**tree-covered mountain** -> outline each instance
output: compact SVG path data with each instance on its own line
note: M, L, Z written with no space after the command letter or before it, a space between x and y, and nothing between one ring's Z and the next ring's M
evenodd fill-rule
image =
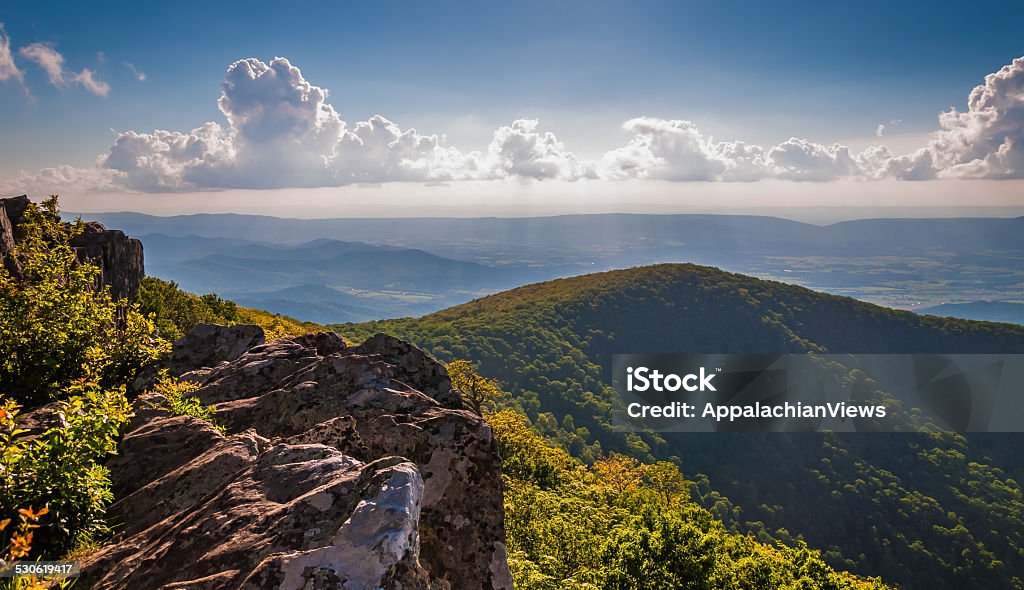
M672 459L699 485L701 503L737 527L765 539L802 540L821 549L832 564L899 582L907 588L1012 588L1024 586L1024 496L1018 483L1024 478L1024 462L1014 450L1024 437L1013 435L872 434L868 435L623 434L611 426L616 397L608 385L612 353L775 353L811 351L837 353L1024 353L1024 327L922 316L700 266L660 265L556 280L511 290L423 317L336 326L339 332L355 340L379 330L402 336L448 360L465 357L478 363L482 374L499 379L511 396L505 403L527 414L536 428L588 463L613 450L645 460Z

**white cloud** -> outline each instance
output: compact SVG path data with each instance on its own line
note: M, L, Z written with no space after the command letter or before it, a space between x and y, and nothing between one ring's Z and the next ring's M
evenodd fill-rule
M98 96L107 97L110 91L110 84L96 79L93 72L88 68L83 68L81 72L74 76L73 80L80 84L90 92Z
M357 122L353 128L344 133L337 147L331 164L338 184L363 183L379 183L391 181L439 181L462 180L475 177L480 169L479 154L464 155L456 149L444 145L442 139L435 135L421 135L414 129L402 131L400 127L384 117L377 115L364 122Z
M85 188L95 191L121 191L122 185L114 172L97 167L84 168L67 165L61 165L56 167L46 168L34 174L23 172L13 179L9 181L0 180L0 195L24 194L37 195L58 194L68 192L80 192Z
M631 178L649 178L680 181L704 181L718 179L727 169L726 161L717 153L715 144L703 136L692 122L683 120L668 120L646 117L641 117L625 121L623 129L635 135L626 146L610 151L603 156L601 168L606 177L614 179Z
M415 130L404 131L380 115L349 127L326 100L329 92L308 82L286 58L276 58L268 64L256 59L241 60L229 66L217 105L227 121L227 127L212 122L186 133L163 131L144 133L130 131L119 134L109 153L100 158L99 164L122 175L126 188L143 191L190 190L208 188L268 188L329 186L365 182L452 180L470 177L476 165L455 149L444 146L438 136L418 134Z
M803 181L826 181L861 175L861 170L857 162L850 152L850 148L837 144L827 146L796 138L792 138L774 147L768 153L767 158L774 167L774 176L781 179Z
M276 58L268 63L252 58L236 62L228 68L218 105L228 124L224 127L212 122L186 133L157 130L149 133L120 132L109 152L99 158L99 165L115 172L127 189L143 191L193 190L207 188L263 188L312 187L399 181L439 182L474 179L572 179L596 176L592 168L578 161L551 133L541 133L535 120L520 120L497 130L486 153L464 152L446 145L442 137L401 129L397 124L379 115L349 126L327 101L328 91L310 83L286 58Z
M886 124L879 124L876 129L875 134L875 136L880 138L884 136L886 128Z
M494 132L492 140L488 147L483 178L499 179L504 178L518 178L524 180L541 180L550 179L573 180L597 177L592 164L581 163L557 138L553 133L538 131L539 123L536 119L518 119L509 126L502 126Z
M98 96L107 97L110 91L109 84L96 78L94 72L88 68L84 68L78 73L69 72L64 68L65 58L49 43L33 43L23 47L19 51L19 55L35 63L46 73L51 84L59 88L66 88L71 82L80 84L88 91Z
M968 111L960 112L954 108L940 116L940 130L926 149L931 153L934 165L941 177L980 178L1024 178L1024 56L985 78L985 83L974 88L968 98Z
M19 55L36 63L39 67L45 71L50 81L54 86L61 87L66 87L66 82L64 76L64 59L62 55L54 49L51 45L43 43L34 43L23 47L19 51Z
M4 29L3 23L0 23L0 82L5 82L12 79L23 83L23 74L15 62L10 46L10 39Z
M146 73L140 69L130 62L124 62L124 64L131 72L134 77L140 82L146 81L147 77Z
M769 178L803 181L824 181L859 175L862 171L859 161L846 146L837 145L827 146L795 138L769 148L742 142L718 142L706 136L690 121L642 117L625 122L624 129L635 135L626 146L605 153L601 169L607 179L644 178L678 181L752 181Z

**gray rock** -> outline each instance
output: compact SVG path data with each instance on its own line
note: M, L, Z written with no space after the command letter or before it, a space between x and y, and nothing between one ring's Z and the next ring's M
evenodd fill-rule
M171 373L177 376L189 370L215 366L222 362L235 360L252 348L264 344L265 336L263 329L255 325L242 325L224 326L213 324L198 324L188 333L174 343L168 365Z
M241 354L185 376L202 384L196 395L216 408L215 418L229 434L225 435L198 419L170 415L154 406L158 396L137 399L135 419L121 446L121 454L110 463L118 500L109 510L111 521L124 524L113 541L83 562L82 587L109 589L148 588L273 589L512 589L505 553L500 461L490 427L472 412L451 407L450 384L441 364L407 343L381 335L350 349L337 336L311 335L257 345Z

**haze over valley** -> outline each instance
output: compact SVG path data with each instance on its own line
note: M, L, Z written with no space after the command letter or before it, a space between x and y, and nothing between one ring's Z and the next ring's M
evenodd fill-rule
M1024 218L870 219L841 222L823 226L766 216L609 214L524 218L291 219L229 214L207 214L161 217L129 212L87 215L141 239L145 247L148 274L177 282L184 289L200 293L215 292L243 304L322 324L421 315L505 289L559 277L664 262L693 262L898 308L972 319L1020 322L1024 294Z

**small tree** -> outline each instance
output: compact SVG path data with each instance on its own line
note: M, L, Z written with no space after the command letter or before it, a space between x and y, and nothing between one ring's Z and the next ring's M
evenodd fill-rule
M597 478L599 485L618 494L636 490L642 481L644 471L642 466L637 459L620 455L614 455L598 460L593 467L593 471Z
M482 416L485 408L492 406L494 402L501 394L498 380L483 377L478 374L470 361L466 360L456 360L447 364L447 370L453 386L460 392L463 398L477 414Z
M644 467L644 477L648 485L662 497L667 507L674 499L688 493L688 484L683 475L675 464L667 461L662 461Z

